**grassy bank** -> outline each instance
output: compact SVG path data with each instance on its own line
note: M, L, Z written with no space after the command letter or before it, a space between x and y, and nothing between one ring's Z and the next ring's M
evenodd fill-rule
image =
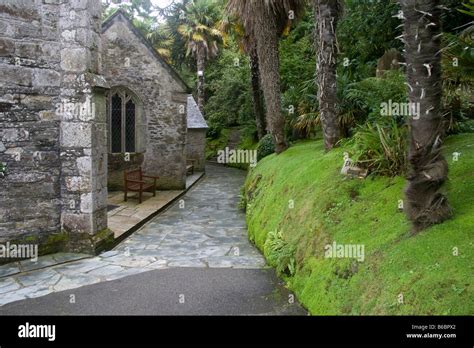
M346 179L339 174L343 161L343 149L337 149L328 153L324 153L322 141L302 142L278 156L272 155L264 159L250 172L245 185L245 199L250 238L264 253L269 263L275 266L302 303L314 315L400 314L442 315L457 314L474 314L474 299L471 282L474 271L474 134L461 134L447 139L445 152L450 166L448 197L455 211L455 218L413 236L404 214L398 210L398 201L403 198L404 178L369 177L364 180ZM364 246L365 256L363 263L349 258L324 258L324 246L335 241L339 244L360 244ZM453 161L452 152L461 152L458 162Z

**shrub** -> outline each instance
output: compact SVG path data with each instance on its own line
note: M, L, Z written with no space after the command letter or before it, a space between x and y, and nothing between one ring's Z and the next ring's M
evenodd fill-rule
M320 120L319 113L317 112L309 112L301 115L297 117L297 118L294 122L293 127L298 130L302 131L304 135L311 135L319 124L320 124Z
M273 153L274 153L275 149L273 138L271 134L266 134L260 141L257 147L257 159L258 161L267 156Z
M253 140L258 141L258 133L256 125L254 121L251 123L249 123L245 125L241 132L243 138L249 138Z
M381 116L381 104L386 103L390 100L393 102L403 103L407 102L407 88L405 84L407 78L399 71L389 71L385 73L383 78L371 77L350 85L345 92L345 97L352 106L358 108L366 113L368 122L377 122L381 124L390 124L391 117ZM398 117L398 120L401 121L402 117Z
M446 126L445 127L448 134L458 133L463 132L470 127L464 123L470 118L474 118L474 99L472 98L474 85L474 39L467 33L463 33L457 36L452 34L444 33L443 38L443 44L446 48L442 56L443 79L442 111ZM458 64L454 67L452 59L457 59ZM474 26L472 31L474 32Z
M390 124L383 126L379 124L371 125L370 123L359 127L356 132L353 138L346 142L352 145L352 160L359 165L368 169L371 173L380 175L389 176L403 175L407 169L407 126L398 126L395 120L392 120Z
M222 131L222 127L219 125L215 124L211 124L208 129L206 133L206 137L210 139L216 139L220 136Z

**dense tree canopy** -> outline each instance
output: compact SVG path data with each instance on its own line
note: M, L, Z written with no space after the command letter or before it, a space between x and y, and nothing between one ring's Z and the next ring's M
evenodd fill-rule
M353 147L352 157L375 174L391 176L406 173L415 162L408 163L407 148L410 115L395 115L389 119L381 111L382 105L393 102L402 104L415 100L411 93L414 87L406 79L414 52L406 44L408 35L404 26L407 16L398 0L341 0L335 25L335 12L324 20L326 1L314 0L316 12L310 6L314 2L269 0L257 7L254 1L232 0L177 0L165 9L156 8L151 0L134 0L126 5L114 5L108 0L107 15L119 6L125 9L159 52L174 66L193 89L210 126L210 134L217 138L221 129L227 127L243 127L256 141L268 131L272 134L277 153L285 150L287 143L300 138L321 137L322 113L330 104L331 127L339 133L327 147L332 148L340 136ZM438 68L426 71L439 73L438 80L431 83L442 86L436 94L442 99L436 106L444 133L469 131L474 109L472 95L474 77L473 10L472 0L464 5L456 0L442 0L429 2L437 15L437 33L430 39L436 41L442 74ZM328 51L328 27L335 29L334 47ZM331 74L335 74L330 83L324 83ZM405 10L411 7L411 3L404 1ZM426 63L429 69L439 65ZM318 47L325 50L316 54ZM427 93L428 87L419 93ZM325 65L329 60L333 66Z

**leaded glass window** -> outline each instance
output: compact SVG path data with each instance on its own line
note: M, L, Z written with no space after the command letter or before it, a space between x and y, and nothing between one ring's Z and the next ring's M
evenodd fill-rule
M108 94L107 103L107 108L109 128L109 135L110 151L113 153L136 152L136 128L137 114L138 112L136 99L127 90L115 90Z
M119 95L115 94L111 100L111 120L110 124L111 140L111 149L112 153L118 153L122 152L122 101Z
M126 105L125 110L125 148L126 152L135 152L135 112L136 108L135 103L131 100L129 100Z

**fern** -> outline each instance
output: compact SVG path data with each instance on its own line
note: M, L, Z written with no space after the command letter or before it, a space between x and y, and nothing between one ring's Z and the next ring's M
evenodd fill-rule
M264 253L270 265L276 268L277 273L280 275L286 274L287 275L294 275L296 270L296 261L294 257L295 247L291 245L284 240L282 231L270 231L267 236L264 246Z

